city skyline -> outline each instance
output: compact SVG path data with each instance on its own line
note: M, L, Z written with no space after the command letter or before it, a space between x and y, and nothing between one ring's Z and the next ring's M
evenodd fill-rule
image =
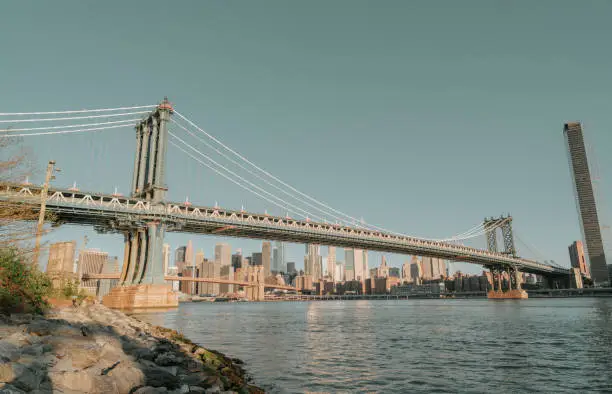
M514 16L496 12L492 18L481 18L469 8L449 4L451 11L427 25L417 15L431 16L432 8L422 5L417 12L409 12L406 5L395 3L401 12L379 11L395 22L398 15L406 15L411 23L396 24L397 32L380 20L376 36L390 45L380 46L357 28L370 22L369 8L355 5L355 20L345 20L342 4L331 5L317 35L310 34L308 19L320 17L312 9L298 15L286 7L275 7L271 14L255 4L232 26L216 23L215 16L232 15L228 9L198 5L198 13L178 5L172 9L179 21L166 27L173 42L188 42L201 50L180 52L190 60L179 64L161 58L143 76L139 52L157 50L155 43L125 40L126 35L110 31L101 38L90 29L103 27L112 14L102 6L42 7L42 13L20 20L26 9L20 4L8 4L4 25L17 32L7 55L3 85L12 94L0 100L2 107L9 110L63 109L78 106L104 106L122 96L131 103L145 104L167 93L183 112L195 114L197 121L273 173L341 210L393 230L435 239L456 234L478 223L482 217L509 212L514 216L515 229L547 258L568 267L567 245L580 238L560 128L564 122L576 118L584 123L587 136L599 157L599 169L612 168L612 158L602 149L612 144L606 100L612 85L607 75L612 57L596 49L607 44L602 36L586 29L560 28L582 19L591 27L600 23L607 10L573 12L557 7L533 6L522 14L532 16L517 33ZM50 139L45 138L23 141L39 161L33 181L39 181L45 160L56 158L64 170L53 183L69 187L75 180L83 190L128 191L131 177L122 170L133 165L134 138L117 145L121 131ZM224 206L285 215L197 167L172 150L168 171L177 175L170 183L168 197L174 200ZM96 62L81 63L96 56L95 48L84 48L84 57L59 48L60 55L44 68L27 48L42 35L35 30L46 23L46 14L68 27L73 20L89 22L82 26L82 36L114 48L124 70L120 75ZM121 257L121 237L97 235L91 228L64 226L45 238L51 242L88 235L93 245ZM203 37L223 36L221 41L198 40L180 30L195 13L212 20L198 24ZM131 3L123 8L133 32L144 31L139 8ZM493 36L471 29L449 36L448 29L460 21L488 30L496 28ZM600 185L606 207L612 196L611 174L602 173ZM291 45L256 28L262 24L284 29ZM59 30L48 38L74 48L75 35ZM307 166L296 163L296 149L317 153ZM301 244L287 247L287 260L301 262ZM580 58L570 55L580 39L593 44L582 49ZM56 74L66 78L31 79L37 70ZM168 234L170 244L185 244L188 235ZM555 39L538 34L543 25L532 21L542 19ZM243 46L244 31L251 32L252 47ZM506 189L494 180L502 177L514 186ZM390 255L390 266L400 266L403 259ZM187 71L163 78L177 66ZM421 39L415 31L428 31L429 41ZM209 249L217 240L196 241ZM479 49L461 51L469 43L479 44ZM493 12L492 6L478 8L481 13ZM517 244L520 255L528 254L526 247ZM561 94L569 85L574 88L571 95ZM336 19L344 22L346 29L337 29ZM524 45L510 45L511 40L522 40ZM258 51L263 56L248 56L250 50ZM334 55L339 43L343 56ZM27 71L21 66L25 61L31 65ZM74 92L63 97L57 91ZM447 190L466 190L453 195ZM450 167L457 176L448 176Z

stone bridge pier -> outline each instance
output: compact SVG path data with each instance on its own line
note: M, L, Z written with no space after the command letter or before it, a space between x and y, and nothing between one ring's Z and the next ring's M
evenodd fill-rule
M246 294L246 298L250 301L264 301L264 272L262 266L247 266L247 281L254 284L247 286L245 290Z
M493 284L492 289L487 293L487 298L492 299L525 299L529 297L526 291L522 289L521 284L522 280L520 271L515 267L491 267L490 269L493 279Z

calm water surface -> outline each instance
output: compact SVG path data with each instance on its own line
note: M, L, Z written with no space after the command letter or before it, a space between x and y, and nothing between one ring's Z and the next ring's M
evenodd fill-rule
M140 319L179 330L195 342L244 360L256 384L273 393L327 392L433 393L456 392L550 392L612 392L612 299L581 298L577 299L536 299L520 301L456 300L353 301L274 303L188 303L171 312L135 315Z

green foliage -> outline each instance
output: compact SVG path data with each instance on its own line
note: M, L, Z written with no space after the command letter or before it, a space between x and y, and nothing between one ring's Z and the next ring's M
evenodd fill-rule
M51 283L48 277L36 267L31 266L17 248L4 248L0 250L0 313L23 312L41 313L48 308L47 298L51 292Z

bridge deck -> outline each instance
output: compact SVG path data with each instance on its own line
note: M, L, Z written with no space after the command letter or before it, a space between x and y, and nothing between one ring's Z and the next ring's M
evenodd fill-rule
M227 210L216 207L201 207L178 203L167 203L163 205L152 205L145 200L113 195L89 193L65 189L50 189L47 198L47 210L54 213L59 223L70 223L96 226L99 231L120 232L137 224L144 226L150 221L163 221L169 224L168 231L172 231L285 241L300 243L312 243L412 255L437 257L449 260L480 264L486 266L512 266L524 272L553 275L569 275L569 270L544 264L534 261L450 243L427 240L353 227L299 220L240 211ZM0 184L0 203L24 203L36 210L40 202L41 188L33 185Z

